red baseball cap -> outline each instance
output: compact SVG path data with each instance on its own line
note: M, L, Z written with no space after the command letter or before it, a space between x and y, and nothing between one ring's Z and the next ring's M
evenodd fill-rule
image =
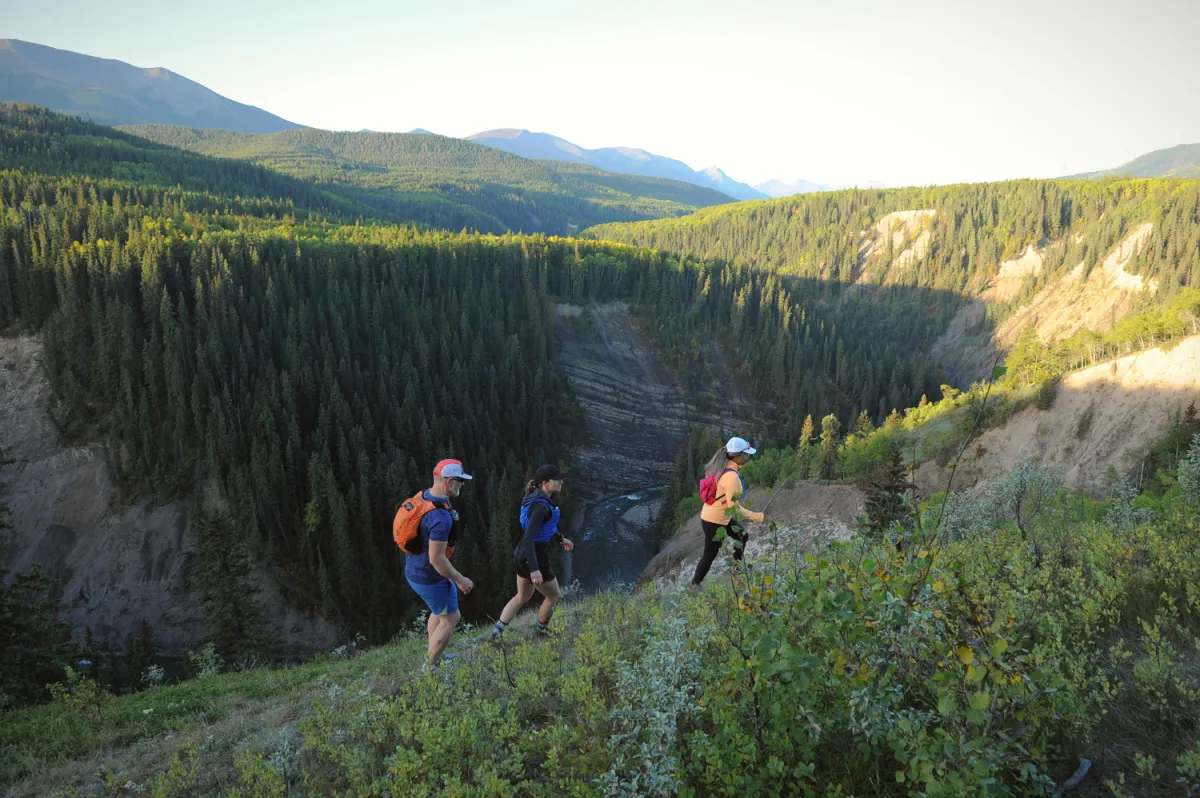
M474 477L465 473L461 461L454 459L443 459L437 463L433 471L433 475L445 478L454 478L466 480L470 480Z

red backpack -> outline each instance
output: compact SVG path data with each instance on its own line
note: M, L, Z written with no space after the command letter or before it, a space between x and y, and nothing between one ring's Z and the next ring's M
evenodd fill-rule
M731 468L727 468L717 474L711 475L707 475L699 481L699 495L704 503L710 505L714 503L720 497L717 495L718 483L723 474L732 471L737 471Z

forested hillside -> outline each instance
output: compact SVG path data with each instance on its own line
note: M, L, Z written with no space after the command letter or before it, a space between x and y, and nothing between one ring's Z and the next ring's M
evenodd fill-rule
M463 510L470 534L456 559L481 587L481 604L466 604L468 613L488 610L507 584L518 483L539 462L563 457L581 431L554 354L553 303L628 300L684 375L689 359L716 346L730 356L729 379L745 381L781 436L791 438L805 413L855 413L863 407L905 406L938 387L938 374L904 336L916 327L851 326L876 301L915 310L931 302L928 292L886 288L886 300L863 293L862 304L827 310L807 304L820 285L744 267L680 259L622 245L538 237L449 234L379 224L337 225L278 198L239 199L221 192L289 190L293 181L258 167L166 150L137 150L124 135L86 136L93 129L37 110L7 109L1 117L5 138L23 145L6 149L0 180L0 328L43 329L56 419L67 435L99 435L111 443L112 467L129 495L184 495L204 477L218 478L236 515L201 527L219 541L255 540L297 598L318 605L347 628L384 638L406 616L411 598L401 587L388 522L397 502L426 482L430 464L451 451L479 473ZM187 173L193 189L169 188L107 177L134 174L145 165L153 176ZM332 195L310 188L311 201L320 205Z
M573 230L602 222L635 220L680 215L699 208L732 201L720 192L673 180L603 172L588 165L529 160L468 141L431 134L340 132L306 129L259 135L155 125L124 126L124 131L170 146L214 156L248 160L314 183L347 188L394 220L426 221L439 227L500 233L508 230L566 235Z
M1115 270L1117 285L1129 287L1127 298L1091 322L1096 333L1111 329L1125 313L1142 313L1168 305L1185 287L1200 288L1200 182L1151 180L1029 181L880 191L845 191L708 209L685 218L591 228L585 235L746 266L770 273L820 281L827 304L844 306L868 285L936 291L918 315L886 303L873 303L866 317L854 317L852 324L917 325L904 339L918 344L936 339L964 302L986 303L970 324L983 338L1044 287L1070 274L1081 286L1101 266ZM1131 249L1119 260L1110 256L1127 238ZM1066 314L1070 312L1071 294L1056 297ZM1000 277L1007 282L1002 290L987 291ZM1019 261L1023 253L1035 253L1034 262Z

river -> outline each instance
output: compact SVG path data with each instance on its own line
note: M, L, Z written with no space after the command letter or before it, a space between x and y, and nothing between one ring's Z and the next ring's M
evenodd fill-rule
M578 579L580 591L588 593L617 586L632 587L649 561L658 552L658 544L653 532L653 525L661 510L663 488L656 487L613 498L588 507L577 515L572 537L576 545L572 553L563 553L562 584L568 585Z

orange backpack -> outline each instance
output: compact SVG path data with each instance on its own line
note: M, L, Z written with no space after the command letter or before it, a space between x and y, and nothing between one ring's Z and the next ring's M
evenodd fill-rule
M450 506L448 502L430 501L424 498L423 490L401 504L393 521L393 535L395 543L404 553L413 555L425 553L419 527L422 519L431 510L439 508L449 510L457 527L458 515ZM452 555L454 548L454 531L447 545L446 553L447 557Z

